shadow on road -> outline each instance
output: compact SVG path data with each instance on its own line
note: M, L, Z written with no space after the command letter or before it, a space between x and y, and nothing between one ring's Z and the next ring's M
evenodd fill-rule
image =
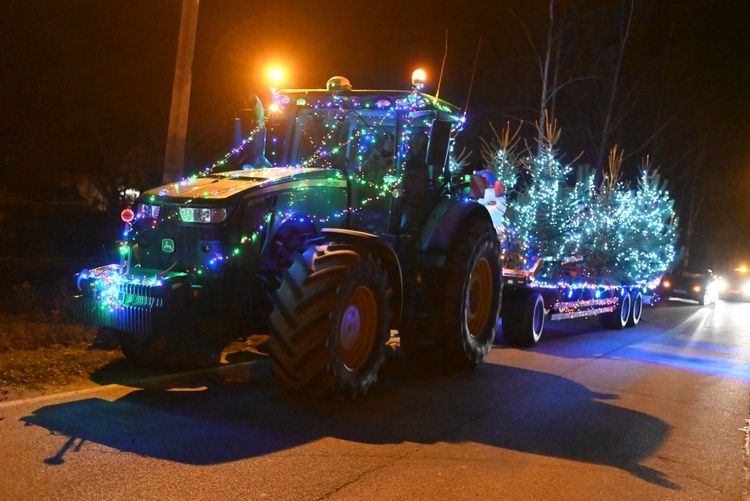
M43 407L22 419L26 424L40 426L70 439L46 464L63 464L69 451L88 441L144 456L197 465L209 465L270 454L330 437L365 444L396 444L408 441L421 444L474 442L500 448L616 467L657 485L678 488L660 473L639 463L660 448L670 428L658 418L607 403L617 396L596 393L563 377L486 363L473 373L430 379L414 377L400 351L394 351L383 366L381 380L367 398L353 401L334 400L304 401L289 398L276 389L267 360L244 366L246 382L218 382L216 377L196 376L181 385L173 384L167 389L141 388L115 401L93 398Z

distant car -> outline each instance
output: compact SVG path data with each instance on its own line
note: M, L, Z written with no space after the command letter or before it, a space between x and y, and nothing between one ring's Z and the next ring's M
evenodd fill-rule
M662 299L675 298L686 299L696 301L702 305L711 304L718 298L719 284L717 278L711 270L705 268L679 267L674 269L671 273L664 275L658 288L658 294Z
M743 301L750 301L750 270L746 267L741 267L736 269L726 277L724 279L719 295L720 299Z

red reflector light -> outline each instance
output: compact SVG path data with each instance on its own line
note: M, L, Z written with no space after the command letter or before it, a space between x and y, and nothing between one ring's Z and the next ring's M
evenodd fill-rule
M121 213L121 220L127 223L131 222L134 218L134 213L130 207L125 208Z

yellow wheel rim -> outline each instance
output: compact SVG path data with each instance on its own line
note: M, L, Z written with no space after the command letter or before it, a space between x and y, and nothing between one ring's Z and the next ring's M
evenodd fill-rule
M371 355L377 335L378 321L377 301L373 290L367 286L359 286L347 299L339 328L339 350L342 362L350 371L356 371L366 364Z
M470 334L475 337L481 335L487 324L490 315L493 292L493 284L492 269L489 262L486 258L481 258L476 264L469 278L466 294L466 305L467 325Z

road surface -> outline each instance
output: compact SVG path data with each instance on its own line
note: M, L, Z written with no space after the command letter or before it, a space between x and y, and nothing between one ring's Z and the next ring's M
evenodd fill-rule
M674 301L645 311L640 325L621 331L601 330L595 318L548 324L543 340L535 349L521 350L504 345L500 336L486 363L472 373L428 378L415 375L398 349L390 350L379 381L365 400L301 402L284 396L276 388L266 360L227 366L222 372L143 380L138 383L96 385L80 390L0 403L0 499L235 499L330 500L599 499L747 499L747 421L750 411L750 304L721 302L709 307ZM96 380L111 378L106 367Z

